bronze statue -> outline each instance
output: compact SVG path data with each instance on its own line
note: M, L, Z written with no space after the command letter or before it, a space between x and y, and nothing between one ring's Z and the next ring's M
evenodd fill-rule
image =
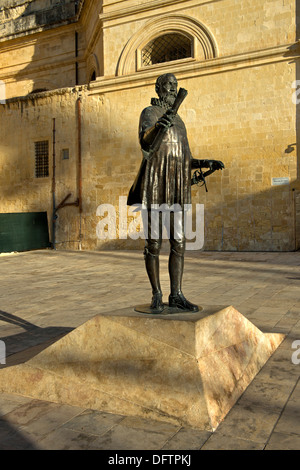
M161 313L165 307L162 300L162 293L159 275L159 257L162 241L162 213L159 211L159 234L154 235L151 225L153 212L163 205L171 208L170 219L170 245L169 268L170 284L169 307L184 311L197 312L199 307L186 300L182 292L182 281L184 262L185 245L184 222L184 209L185 205L191 204L191 185L201 181L205 184L205 176L216 170L224 168L223 162L215 160L204 160L194 159L191 154L184 123L177 113L180 104L186 95L187 91L181 88L177 96L177 80L173 74L168 73L160 76L156 82L156 91L159 98L152 98L151 105L143 110L140 117L139 132L139 139L143 154L143 158L140 169L128 197L128 205L141 204L147 211L148 232L145 247L144 254L146 269L152 289L152 302L150 308L150 313ZM172 208L182 207L180 218L176 217ZM191 180L191 169L199 169L194 175ZM210 168L207 172L203 174L201 168ZM176 227L174 222L176 218Z

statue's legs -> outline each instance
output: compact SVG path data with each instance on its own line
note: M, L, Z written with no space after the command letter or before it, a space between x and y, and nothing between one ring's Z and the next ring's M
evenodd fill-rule
M171 247L170 251L169 260L169 265L170 287L170 294L173 296L177 295L177 293L181 291L183 274L184 264L185 241L170 240Z
M155 238L152 238L153 234L151 234L151 210L148 213L148 237L146 240L146 244L144 252L144 256L146 269L147 273L152 289L152 302L150 307L154 313L158 313L162 311L164 307L162 300L162 292L160 283L159 266L159 256L162 242L161 231L161 219L160 221L158 234L155 234Z
M182 283L184 264L185 245L186 243L184 231L184 214L181 212L180 218L173 213L171 214L170 235L170 246L169 265L170 287L169 306L191 311L195 312L199 310L197 305L194 305L185 298L182 292Z
M198 307L187 300L182 293L182 283L184 264L185 242L183 213L180 214L171 212L170 217L170 225L169 230L170 242L169 271L171 292L169 298L169 306L194 312L198 311ZM157 213L157 218L151 216L151 211L148 211L148 235L146 242L144 253L145 263L147 273L152 289L152 302L150 307L153 313L159 313L163 311L164 307L162 300L162 292L160 283L159 268L159 257L162 241L162 213Z

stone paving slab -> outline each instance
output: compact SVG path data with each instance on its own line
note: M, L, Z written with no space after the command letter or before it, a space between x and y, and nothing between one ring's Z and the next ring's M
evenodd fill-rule
M186 256L184 279L184 293L191 301L207 307L217 305L232 305L264 332L277 332L287 334L286 338L253 381L214 433L185 428L139 418L132 418L32 399L20 396L0 394L0 449L66 449L131 450L144 449L171 451L186 450L300 450L300 389L299 380L300 364L292 364L293 342L300 339L300 252L286 253L242 253L188 252ZM147 302L151 295L144 267L142 252L78 252L43 250L0 256L0 337L7 345L7 364L2 367L24 362L57 339L99 313ZM162 288L166 299L168 295L167 252L161 255Z

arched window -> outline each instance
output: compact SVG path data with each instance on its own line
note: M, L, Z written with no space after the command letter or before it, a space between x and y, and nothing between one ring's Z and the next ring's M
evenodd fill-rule
M86 67L86 79L87 83L89 83L96 80L96 78L100 76L101 73L98 59L96 54L92 53L93 54L90 54L87 60Z
M142 65L147 66L155 64L188 58L188 57L192 57L192 40L184 35L176 33L171 34L166 34L158 37L149 42L142 50Z
M132 74L152 67L156 70L162 69L166 70L167 63L177 61L176 66L186 65L193 62L199 62L214 58L218 56L218 51L216 42L212 34L205 25L194 18L182 15L172 14L152 19L146 23L137 31L131 37L123 49L117 65L116 75L119 76Z

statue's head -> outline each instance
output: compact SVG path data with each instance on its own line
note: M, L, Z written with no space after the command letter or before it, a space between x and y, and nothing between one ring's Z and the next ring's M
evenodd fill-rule
M155 88L156 92L158 95L161 101L170 106L173 104L177 95L177 81L176 77L172 74L171 73L167 73L162 75L157 78Z

